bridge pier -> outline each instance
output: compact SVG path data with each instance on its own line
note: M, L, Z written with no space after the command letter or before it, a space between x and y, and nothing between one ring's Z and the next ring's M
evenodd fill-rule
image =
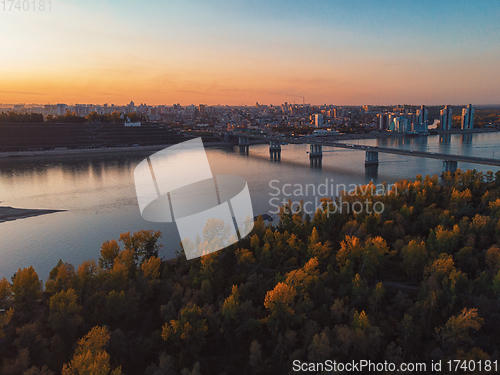
M458 168L458 163L457 161L443 160L443 167L442 174L449 172L452 174L454 174Z
M310 164L311 168L321 168L322 166L322 145L312 144L310 144L310 150L309 154L310 160Z
M239 144L238 142L239 150L240 154L244 155L248 155L249 153L249 137L239 137Z
M310 158L310 167L312 168L316 168L321 169L322 167L322 158L320 157L316 157L314 158Z
M366 151L365 156L365 166L372 165L377 165L377 167L379 163L378 152L372 151Z
M365 176L369 178L374 179L378 177L378 164L373 164L371 165L365 165Z
M281 159L281 144L279 141L271 140L270 143L270 149L269 147L270 155L270 159L273 161L280 161Z

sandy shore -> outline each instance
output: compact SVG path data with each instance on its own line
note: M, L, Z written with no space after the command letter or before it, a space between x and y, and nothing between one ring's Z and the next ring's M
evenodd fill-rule
M36 209L21 209L15 208L8 206L0 206L0 223L20 219L37 216L47 214L58 212L62 212L66 210L58 210Z

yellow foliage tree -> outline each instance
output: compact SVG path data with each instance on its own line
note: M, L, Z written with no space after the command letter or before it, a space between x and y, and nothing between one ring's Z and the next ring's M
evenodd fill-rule
M340 243L341 247L337 253L336 257L338 265L341 267L343 267L349 259L360 256L363 249L360 239L354 236L347 235L345 239Z
M105 351L105 347L108 343L110 338L109 330L105 327L97 327L92 328L78 343L78 346L70 363L63 365L62 375L121 375L122 373L120 367L112 370L110 364L110 355Z
M311 258L304 266L304 267L291 271L285 275L285 283L288 285L293 287L297 293L301 294L308 290L311 285L318 281L319 272L317 268L319 264L318 260L315 258Z
M463 308L460 315L450 317L447 322L444 328L437 328L436 331L443 342L451 342L455 344L462 342L472 342L469 332L472 330L477 331L482 327L484 320L478 316L476 308Z
M267 292L265 298L264 305L267 309L271 311L271 316L278 316L282 314L289 315L293 315L294 313L293 309L290 306L294 299L297 293L294 287L283 282L279 282L274 289Z
M316 228L314 227L310 236L309 235L308 248L308 252L310 256L318 258L320 260L326 260L331 252L331 246L329 242L321 243L319 240L319 236Z
M49 274L49 278L45 284L45 291L51 295L61 291L66 290L71 287L72 283L72 279L74 275L74 270L73 265L65 264L60 259L57 265Z
M239 293L237 285L233 285L231 295L225 299L222 309L222 313L225 318L229 318L233 319L233 320L237 318L238 309L240 304L239 299Z
M6 336L3 330L5 326L7 326L10 322L12 318L14 311L12 308L5 312L0 312L0 339L1 339Z
M370 323L368 317L364 311L360 311L362 312L360 313L356 310L353 317L353 322L352 324L354 329L365 330L369 328L370 327Z
M104 242L101 248L100 252L101 256L99 259L99 265L103 268L108 269L112 267L116 258L120 254L120 249L117 241L113 239L114 240Z
M6 304L11 299L12 295L12 291L11 286L8 280L4 277L5 278L0 279L0 308L4 308Z
M238 260L238 264L251 264L255 263L255 259L252 252L250 250L246 249L239 249L235 251L235 254Z
M159 273L161 262L161 260L157 257L153 256L141 263L141 270L144 277L145 278L149 280L155 280L159 278Z

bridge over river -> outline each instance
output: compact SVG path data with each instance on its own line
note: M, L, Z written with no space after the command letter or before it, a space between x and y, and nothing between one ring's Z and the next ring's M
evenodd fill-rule
M255 135L243 133L225 133L225 137L226 141L230 141L231 137L237 137L240 152L244 154L248 154L250 143L250 139L254 139L269 142L270 148L269 147L271 160L281 160L281 145L286 143L299 144L310 144L310 150L309 155L312 166L321 166L321 162L323 154L323 146L363 151L365 152L365 166L378 166L379 161L378 156L379 153L395 154L414 157L423 157L443 160L443 172L449 172L454 173L458 167L458 162L464 162L495 166L500 167L500 159L478 157L411 150L398 149L385 147L350 144L326 139L326 137L309 137L295 138L283 136L268 135Z

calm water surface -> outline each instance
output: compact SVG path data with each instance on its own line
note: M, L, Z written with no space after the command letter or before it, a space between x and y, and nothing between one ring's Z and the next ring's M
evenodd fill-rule
M172 257L180 242L175 223L150 223L142 219L137 205L133 176L135 166L151 153L135 152L127 155L119 153L111 155L85 155L66 157L42 157L11 159L0 159L0 205L21 208L57 209L68 211L0 223L0 277L10 278L18 268L33 265L40 276L44 281L59 259L77 266L84 260L98 259L101 244L106 240L117 239L122 232L132 232L144 229L161 230L163 235L161 256L168 258ZM376 183L393 183L403 178L413 178L418 174L439 174L443 165L440 160L379 154L380 164L377 172L364 170L364 152L325 148L322 168L310 168L307 145L288 145L282 147L281 163L269 161L268 145L256 145L250 147L250 156L241 156L236 150L206 149L213 175L232 174L244 177L248 182L255 215L275 212L277 199L270 201L277 190L273 186L281 190L284 184L314 185L318 186L328 181L329 186L356 184L364 184L372 180ZM475 156L500 158L500 133L489 134L453 135L441 140L438 136L401 139L350 141L352 143ZM498 168L473 164L459 163L460 168L497 172ZM296 200L315 200L310 191L308 197L290 197Z

